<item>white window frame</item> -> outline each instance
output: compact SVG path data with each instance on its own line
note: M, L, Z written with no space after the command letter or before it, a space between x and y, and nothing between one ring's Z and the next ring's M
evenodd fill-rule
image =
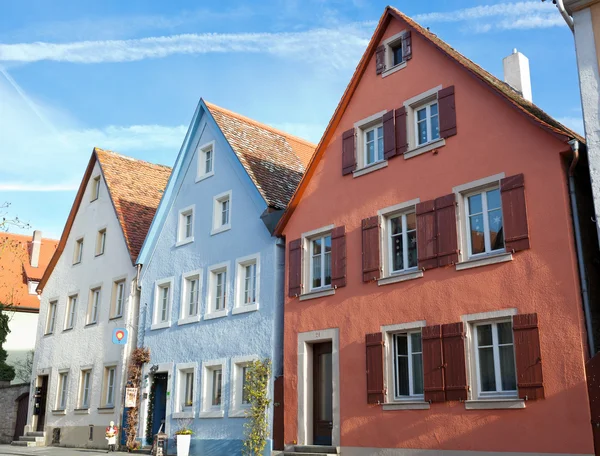
M101 256L105 253L106 241L106 231L107 231L106 227L103 227L98 230L97 234L95 250L95 257Z
M74 328L76 320L76 311L79 298L78 292L74 293L70 293L67 298L67 303L65 317L65 326L63 330L69 330Z
M243 368L258 360L260 358L256 355L233 357L231 360L230 406L228 416L234 418L242 418L246 417L246 411L250 408L250 404L242 404L243 392Z
M335 288L329 286L318 288L312 288L312 268L311 251L312 253L311 241L319 237L330 235L336 225L331 224L308 232L302 233L301 237L302 255L302 287L300 299L310 299L312 296L317 297L328 295L335 294Z
M232 211L232 190L229 190L213 197L213 220L212 225L211 236L231 229ZM226 201L228 201L228 210L227 223L222 225L222 204Z
M194 235L195 213L195 205L191 205L179 210L178 216L177 237L176 247L194 242ZM187 232L188 225L188 217L192 218L191 219L190 230L189 236Z
M227 365L225 358L206 361L202 363L202 392L201 409L199 414L199 418L221 418L224 416L225 396L228 386L227 382L228 374L226 369ZM213 380L213 371L221 368L221 404L218 406L212 406Z
M128 301L127 284L127 276L121 276L113 279L111 298L110 319L117 319L122 317L124 312L125 306ZM122 285L122 294L120 308L119 310L119 289Z
M230 262L224 262L222 263L216 264L208 268L208 290L206 308L204 318L205 320L223 317L227 316L229 309L229 303L231 296L229 282L230 284ZM224 308L216 311L215 302L217 290L217 274L225 271L225 278L224 283L222 286L225 293L224 300Z
M200 321L202 303L201 299L203 290L203 269L199 269L191 271L182 274L180 304L180 312L179 319L177 323L181 325ZM189 288L190 279L194 278L197 280L197 287L196 291L197 307L196 314L192 315L189 312Z
M107 364L104 366L102 394L101 402L102 406L101 408L115 408L116 404L117 392L117 363L112 364ZM111 392L110 375L111 371L113 372L112 385L112 401L108 394Z
M413 108L414 114L414 120L413 124L415 141L415 147L425 147L431 143L436 142L441 139L438 132L438 138L433 138L432 122L431 121L432 117L431 110L432 106L436 105L438 111L435 115L438 119L438 130L439 128L439 107L438 100L437 98L427 101ZM427 133L427 141L419 144L419 123L425 122ZM425 110L425 116L424 120L418 121L418 112L423 110Z
M90 326L98 323L99 317L100 312L102 304L102 284L98 284L91 287L90 286L87 311L86 316L86 326ZM96 291L98 292L97 299L96 298Z
M184 418L191 419L195 418L195 411L197 407L198 395L198 363L194 362L188 363L180 363L176 364L176 378L175 405L173 418ZM192 401L190 405L186 404L187 396L187 376L190 372L193 376L192 383Z
M425 106L438 102L438 92L442 89L441 85L433 88L406 100L403 104L406 110L406 118L408 147L408 151L404 154L404 158L408 159L436 149L445 145L445 139L440 137L422 144L418 144L416 114L417 111ZM439 104L438 106L438 120L439 118Z
M82 367L80 371L80 379L78 403L78 409L82 410L90 408L91 400L91 396L93 389L93 367ZM87 385L87 402L86 399L86 374L89 374Z
M73 253L73 265L79 264L82 262L83 256L84 242L84 238L83 236L78 238L75 241L75 245Z
M406 30L403 31L392 36L383 41L382 44L385 48L385 59L384 57L385 66L384 70L381 76L385 77L407 66L407 62L403 56L403 61L399 63L394 65L392 52L392 48L396 47L396 46L400 41L402 48L402 53L404 57L405 44L404 37Z
M69 381L69 369L63 369L58 371L57 394L56 411L65 411L68 405Z
M236 259L235 299L234 307L231 314L237 314L259 310L260 294L260 254L257 253ZM251 265L255 265L255 280L256 282L254 290L255 300L253 303L245 304L245 298L246 268Z
M171 320L173 299L174 287L174 277L170 277L168 278L162 279L155 281L154 290L153 324L151 326L151 330L166 328L171 326ZM163 289L168 286L168 300L166 312L166 320L162 320L163 300Z
M99 198L100 190L101 175L96 175L92 180L92 185L90 198L90 202L96 201Z
M197 147L197 172L195 181L196 183L214 175L215 163L215 142L214 140ZM209 151L211 154L211 170L208 172L206 172L206 156Z
M56 326L56 318L58 303L58 298L49 300L48 309L48 313L46 323L45 331L44 335L49 335L53 334Z
M424 402L424 395L416 395L395 397L395 359L394 334L408 334L421 331L426 325L426 320L420 320L411 322L381 326L381 331L383 335L384 343L385 360L384 365L384 388L386 392L384 410L409 409L429 409L429 403ZM411 379L411 391L412 389L412 377Z
M498 249L492 250L490 236L488 214L487 197L486 193L489 191L496 190L500 193L500 185L491 185L462 194L463 200L467 254L469 259L473 259L505 252L505 247ZM468 198L479 194L482 195L482 211L484 239L484 252L472 254L472 249L470 223L470 215L468 202ZM500 204L500 209L503 219L502 205Z
M387 166L387 161L384 155L384 151L381 152L382 159L367 164L366 157L366 133L378 127L383 127L382 117L388 111L381 111L355 123L354 128L356 136L356 169L353 173L354 178L366 173L380 169ZM385 143L383 147L385 148Z

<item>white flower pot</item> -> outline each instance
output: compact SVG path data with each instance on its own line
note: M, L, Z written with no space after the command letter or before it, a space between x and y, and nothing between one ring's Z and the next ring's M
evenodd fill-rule
M189 451L191 439L191 435L178 435L176 436L177 448L177 456L189 456Z

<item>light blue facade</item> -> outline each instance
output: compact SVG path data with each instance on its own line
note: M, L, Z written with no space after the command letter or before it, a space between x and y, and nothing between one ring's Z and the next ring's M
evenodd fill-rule
M284 244L271 235L260 216L267 210L267 204L212 117L201 99L138 261L141 265L140 327L138 345L150 348L151 360L144 369L145 380L142 393L150 393L153 375L168 373L165 429L169 437L169 454L174 453L173 434L183 423L176 416L194 417L189 425L193 431L190 455L240 455L244 433L243 426L245 418L232 415L243 415L243 407L234 407L234 402L240 403L239 388L240 366L251 357L272 359L274 378L282 374L283 338L283 278ZM243 306L245 263L238 264L238 259L257 257L257 306ZM216 216L214 196L230 192L230 229L214 234L213 216ZM210 311L217 290L217 277L209 269L214 265L227 266L226 291L226 312ZM182 303L188 310L191 284L184 281L184 275L191 272L199 275L199 317L185 317L182 313ZM198 160L205 160L197 147L213 143L214 175L197 181ZM193 207L193 241L177 246L182 228L180 210ZM212 405L212 377L220 365L222 372L221 408ZM194 371L192 407L184 407L186 373ZM145 435L148 405L148 399L143 399L140 413L140 435ZM166 324L163 321L164 288L160 287L169 286L169 310ZM264 454L270 454L271 441ZM218 365L206 365L210 361L216 361Z

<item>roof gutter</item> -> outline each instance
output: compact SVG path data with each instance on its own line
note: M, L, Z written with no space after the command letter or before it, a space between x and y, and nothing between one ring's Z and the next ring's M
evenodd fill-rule
M574 33L574 23L573 19L566 10L564 6L563 0L553 0L553 3L555 3L559 11L566 23L573 33ZM546 0L541 0L544 1Z

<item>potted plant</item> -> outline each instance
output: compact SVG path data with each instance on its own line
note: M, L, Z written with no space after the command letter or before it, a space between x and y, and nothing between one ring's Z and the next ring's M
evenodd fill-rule
M180 427L175 433L176 442L177 448L177 456L189 456L189 451L191 439L193 432L189 427L191 420L185 420Z

